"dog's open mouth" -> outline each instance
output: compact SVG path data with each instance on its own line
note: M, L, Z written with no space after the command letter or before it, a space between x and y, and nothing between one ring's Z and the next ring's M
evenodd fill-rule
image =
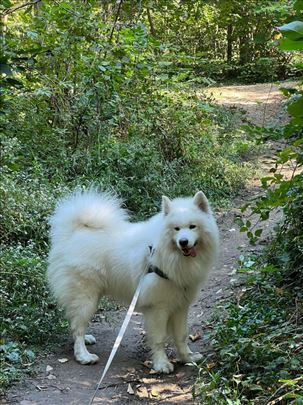
M197 253L196 248L196 243L195 245L190 248L191 247L182 247L182 252L184 256L187 256L196 257Z

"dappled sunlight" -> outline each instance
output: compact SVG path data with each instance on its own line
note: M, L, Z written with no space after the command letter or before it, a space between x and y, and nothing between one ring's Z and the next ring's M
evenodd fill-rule
M295 86L296 82L284 82L279 84L273 84L269 83L261 84L237 86L228 86L212 88L208 88L199 93L201 97L206 96L211 98L216 103L230 107L235 107L239 108L245 113L245 117L248 122L254 125L261 126L271 126L283 124L288 121L288 115L286 109L281 108L281 103L284 97L279 89L282 87L285 88L290 88Z

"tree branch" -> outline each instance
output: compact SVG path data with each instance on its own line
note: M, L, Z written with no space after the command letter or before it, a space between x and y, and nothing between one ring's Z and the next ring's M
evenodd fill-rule
M109 38L109 43L111 43L113 36L114 31L117 23L117 21L119 17L120 11L123 1L124 0L120 0L117 11L115 18L114 23L111 30Z
M147 6L147 14L150 27L150 30L153 37L156 37L156 33L153 22L150 10Z
M36 0L34 1L25 3L21 5L14 8L4 10L4 12L0 15L3 17L7 15L11 14L18 10L22 9L28 6L34 5L42 1L40 0Z

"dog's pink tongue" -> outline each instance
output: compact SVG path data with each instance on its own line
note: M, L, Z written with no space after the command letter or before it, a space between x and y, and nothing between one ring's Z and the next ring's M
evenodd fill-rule
M195 247L193 247L190 249L190 253L191 257L196 257L197 253Z

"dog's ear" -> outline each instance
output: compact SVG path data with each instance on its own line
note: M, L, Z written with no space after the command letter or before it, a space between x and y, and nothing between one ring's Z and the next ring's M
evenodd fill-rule
M162 196L162 212L163 212L165 216L166 215L169 213L171 206L171 202L169 198L165 196Z
M205 195L202 191L200 191L196 193L194 197L194 204L198 206L203 212L208 213L210 208L209 209L209 204L207 199Z

